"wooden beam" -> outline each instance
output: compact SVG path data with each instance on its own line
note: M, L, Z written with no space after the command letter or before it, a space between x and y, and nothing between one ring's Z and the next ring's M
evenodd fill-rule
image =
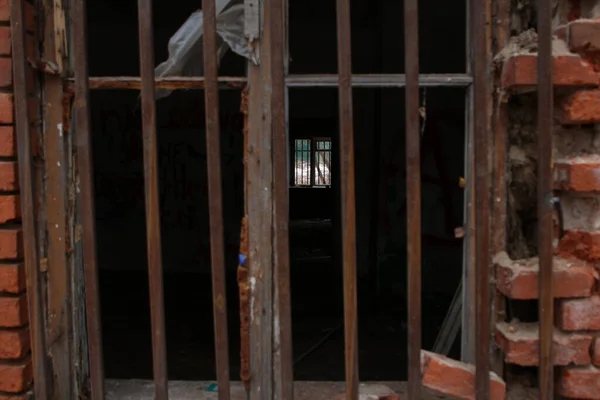
M249 111L247 152L248 238L250 298L250 361L251 375L249 400L273 399L273 244L272 237L273 167L272 163L271 98L269 90L271 86L269 34L268 7L264 10L265 19L263 37L254 41L253 48L261 50L256 53L261 55L260 65L248 64Z
M45 20L45 27L42 58L56 65L58 75L45 74L43 89L43 108L45 148L46 198L48 246L47 250L48 260L48 343L53 372L53 399L76 398L72 391L72 382L73 362L71 342L72 330L70 271L67 260L66 164L65 151L63 92L63 82L64 62L67 55L65 17L62 0L45 0L43 4Z

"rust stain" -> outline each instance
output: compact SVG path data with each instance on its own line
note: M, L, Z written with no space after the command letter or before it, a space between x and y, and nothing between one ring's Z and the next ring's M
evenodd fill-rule
M39 263L40 272L47 272L48 270L48 258L42 258Z
M237 280L238 282L240 302L240 325L241 347L240 355L241 359L240 377L247 391L249 390L251 378L250 359L250 291L248 267L249 263L248 235L247 216L246 214L241 221L240 246L240 254L246 257L246 264L238 266ZM248 121L249 93L248 86L245 86L242 92L240 109L244 117L243 137L244 153L243 161L244 167L244 182L248 182L247 156L249 124ZM246 188L244 188L244 198L247 199ZM247 208L244 212L247 214Z
M63 87L63 93L66 93L63 97L63 130L64 134L66 134L71 131L70 130L71 111L71 106L72 98L73 94L71 93L66 92Z
M248 248L247 225L247 216L244 216L241 223L240 246L240 253L246 257L246 265L238 265L237 280L239 289L240 305L240 321L241 325L240 329L241 343L241 361L240 378L248 391L251 377L250 364L250 288L248 278Z
M222 295L218 295L215 300L215 304L219 312L223 312L224 310L224 299Z

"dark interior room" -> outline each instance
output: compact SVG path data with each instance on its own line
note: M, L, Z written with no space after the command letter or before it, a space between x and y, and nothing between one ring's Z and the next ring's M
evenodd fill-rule
M344 347L341 245L338 103L337 88L289 88L289 205L294 375L296 380L344 381ZM406 239L405 139L404 90L400 88L355 88L353 92L355 155L360 379L364 381L406 380ZM152 379L152 355L146 247L143 150L138 90L93 90L91 96L96 214L105 366L107 378ZM169 379L212 381L215 377L205 132L204 93L200 90L177 90L157 100L157 124L168 368ZM431 349L462 277L464 242L454 231L463 225L464 190L459 183L465 172L465 88L421 88L422 113L421 156L423 271L423 349ZM221 148L231 380L240 380L240 313L236 273L240 241L240 226L244 211L243 119L240 89L226 88L220 91ZM136 0L90 0L88 5L90 76L140 76ZM404 50L402 2L352 0L353 74L403 73ZM331 74L337 71L335 2L290 0L290 74ZM420 0L420 73L465 73L466 1ZM199 0L180 0L177 7L167 0L154 0L155 58L157 65L168 58L168 40L199 6ZM248 60L229 50L220 61L219 75L245 77ZM458 339L449 356L460 359L460 344Z

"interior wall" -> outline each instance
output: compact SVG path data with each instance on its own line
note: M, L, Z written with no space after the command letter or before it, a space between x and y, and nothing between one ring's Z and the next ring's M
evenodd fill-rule
M404 91L390 89L380 90L354 89L358 264L361 274L378 271L383 291L404 290L406 219L403 207L405 195L404 120ZM160 143L161 193L163 205L163 238L173 243L163 245L165 270L191 269L195 271L209 271L208 224L204 138L203 92L176 92L169 98L158 101L158 131ZM141 156L141 126L137 92L119 93L105 91L92 96L94 128L99 239L112 249L118 246L131 255L130 260L117 261L107 254L100 268L127 269L146 268L135 257L145 258L145 231L127 229L122 221L129 219L132 227L144 220L143 175ZM462 241L450 238L442 222L448 219L439 199L446 193L452 193L451 223L462 224L462 195L457 180L463 174L464 130L464 91L427 90L427 117L425 133L437 131L442 139L436 142L444 156L448 183L443 192L438 185L423 184L423 233L436 239L424 253L424 276L433 289L452 292L459 280L462 260ZM401 2L386 0L379 2L353 2L353 72L358 73L400 73L404 70ZM90 2L90 75L139 75L135 1L95 0ZM334 3L292 0L290 6L291 73L333 73L337 70ZM462 73L465 67L465 0L452 5L435 0L422 0L420 23L421 72ZM243 207L242 136L239 91L221 91L221 97L226 246L231 268L235 268L238 248L239 224ZM290 135L329 131L337 135L337 89L291 89ZM291 189L290 194L291 218L340 218L333 189ZM174 8L169 2L155 2L155 43L157 64L167 58L167 40L198 6L196 1L186 1ZM244 75L246 60L229 52L222 61L220 75ZM423 173L437 174L434 157L423 155ZM112 201L118 189L125 200L118 208ZM136 251L126 251L124 241Z

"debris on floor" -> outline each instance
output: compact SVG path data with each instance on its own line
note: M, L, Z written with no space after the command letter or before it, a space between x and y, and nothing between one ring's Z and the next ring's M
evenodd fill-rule
M422 381L424 386L442 394L460 399L469 400L475 399L475 366L457 361L437 354L421 350L421 359ZM490 371L490 400L500 400L505 399L506 393L506 387L505 382L496 374Z

